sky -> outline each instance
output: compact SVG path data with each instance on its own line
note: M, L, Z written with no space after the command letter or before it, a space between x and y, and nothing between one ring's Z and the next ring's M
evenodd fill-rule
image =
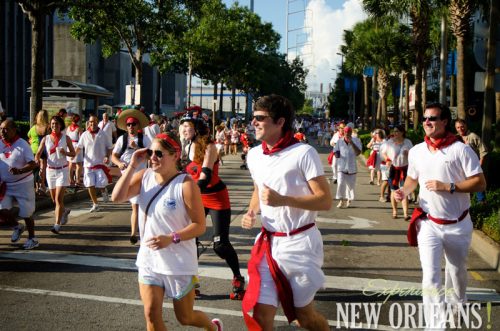
M306 80L309 91L319 91L322 83L324 92L328 90L328 83L333 85L343 57L338 55L343 38L343 31L352 28L356 23L365 19L366 15L362 9L361 0L254 0L254 11L261 17L263 21L272 23L275 30L281 35L280 52L287 53L293 58L297 53L301 54L305 67L310 71ZM289 12L294 14L288 15L288 48L286 42L287 3L289 3ZM238 3L242 6L250 6L250 0L239 0ZM223 0L230 7L236 0Z

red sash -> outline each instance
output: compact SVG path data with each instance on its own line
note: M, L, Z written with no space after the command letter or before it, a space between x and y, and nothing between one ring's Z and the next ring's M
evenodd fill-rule
M7 140L3 139L1 140L8 149L7 151L3 151L2 153L4 153L5 157L8 158L10 157L12 149L12 145L20 138L19 135L17 135L13 138L12 142L8 142Z
M278 237L297 234L315 226L315 223L310 223L289 233L275 232L268 231L264 228L262 228L261 234L258 240L252 249L251 253L251 257L248 263L248 273L250 280L242 304L242 308L245 322L249 331L258 331L263 330L257 322L249 313L257 303L259 297L261 281L260 274L258 268L265 253L269 268L277 289L279 299L289 324L297 318L294 305L292 289L288 280L279 267L279 266L272 256L270 241L273 235Z
M58 145L62 136L62 135L60 132L58 136L55 132L53 132L49 135L54 138L54 146L50 149L49 153L52 154L56 152Z
M110 173L110 169L106 166L102 164L98 164L100 165L96 165L88 168L92 170L96 170L100 169L103 170L108 180L108 183L112 183L112 177Z

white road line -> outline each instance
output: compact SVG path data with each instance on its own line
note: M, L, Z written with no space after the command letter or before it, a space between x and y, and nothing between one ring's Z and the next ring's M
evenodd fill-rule
M12 292L43 295L48 296L63 297L67 298L88 300L102 302L141 306L143 305L140 300L128 299L113 297L101 296L67 292L38 289L6 286L0 285L0 291L7 291ZM195 305L194 309L218 316L222 315L239 317L243 317L241 310L235 310L223 309L201 306ZM280 315L276 315L274 320L279 321L287 322L286 316ZM168 309L173 309L173 303L163 302L163 308ZM382 325L378 325L377 330L394 330L388 326ZM332 320L328 320L329 326L336 327L338 323Z
M31 261L55 263L61 263L127 270L137 270L134 259L125 259L83 255L62 254L45 251L14 251L8 252L0 253L0 258L14 259ZM402 292L406 289L417 290L421 288L421 283L413 282L388 280L380 278L376 279L372 278L332 276L325 276L325 288L353 291L364 291L376 295L383 300L390 294L397 297ZM471 288L470 286L467 290L467 295L470 300L485 302L500 302L500 296L494 289L482 288ZM198 268L200 277L231 280L232 276L227 267L222 267L207 265L201 263ZM242 268L241 271L245 277L247 274L247 270Z

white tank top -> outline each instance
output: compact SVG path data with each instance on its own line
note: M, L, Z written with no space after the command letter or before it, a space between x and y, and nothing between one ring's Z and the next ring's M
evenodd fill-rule
M167 247L156 251L147 247L145 243L150 237L161 235L167 235L174 231L177 232L189 225L191 221L187 213L184 203L182 189L182 185L187 174L180 174L157 196L151 204L148 213L147 220L145 220L145 210L148 204L151 199L161 187L156 180L154 171L148 168L143 175L141 190L138 196L139 214L139 224L141 243L137 258L136 265L142 268L149 268L157 273L168 275L195 275L198 271L198 265L195 238L175 244L171 244Z
M49 167L58 168L66 166L68 162L65 155L55 152L51 154L50 151L54 146L54 142L52 140L50 135L47 135L45 139L45 146L47 154L47 164ZM57 146L57 150L61 148L67 151L67 146L66 135L63 133Z

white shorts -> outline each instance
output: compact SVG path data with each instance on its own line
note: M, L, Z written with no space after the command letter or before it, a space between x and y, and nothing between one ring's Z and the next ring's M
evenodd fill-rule
M132 204L138 204L138 196L139 195L135 196L129 199L129 202Z
M19 217L24 218L31 217L35 210L35 197L34 184L33 179L26 182L11 184L7 184L7 188L6 193L2 201L0 201L0 209L11 209L13 206L13 202L14 198L17 202L19 207Z
M90 187L94 186L97 188L103 188L107 186L108 182L107 176L106 175L102 169L90 169L86 167L85 166L84 175L84 179L83 177L85 187Z
M69 186L69 168L67 167L60 169L51 169L47 166L46 174L46 178L49 190L50 189L54 189L57 187L65 187Z
M380 165L381 176L381 180L386 181L388 180L389 172L389 167L383 164Z
M323 245L320 232L316 227L314 227L301 233L288 237L273 237L272 242L272 249L273 255L281 269L289 281L293 292L294 306L299 308L304 307L312 302L317 291L324 286L325 277L321 267L323 263ZM277 307L279 306L279 300L275 283L272 277L265 256L259 266L259 271L261 279L261 285L259 294L258 303L271 305Z
M217 152L219 152L219 153L223 150L224 146L224 144L216 143L218 144L215 144Z
M188 294L193 290L196 282L196 277L192 275L166 275L157 273L148 268L139 268L138 281L142 284L152 286L157 286L163 288L165 291L165 296L178 300L181 299Z

